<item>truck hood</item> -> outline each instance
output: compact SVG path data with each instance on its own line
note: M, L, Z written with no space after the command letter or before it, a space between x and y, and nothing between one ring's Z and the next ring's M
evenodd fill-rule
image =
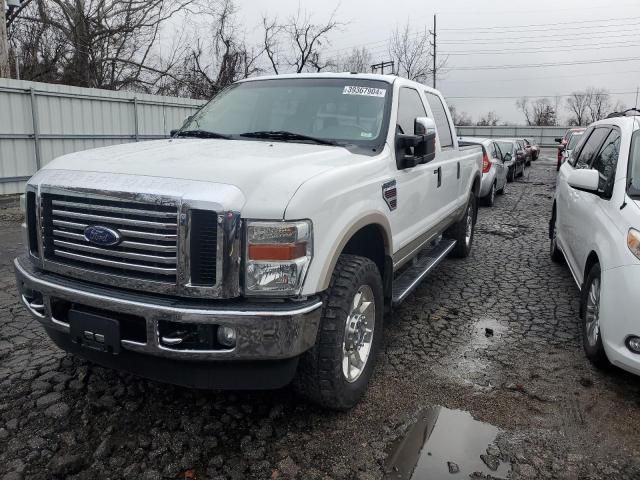
M123 175L151 177L202 183L203 197L210 195L225 209L240 211L245 218L282 219L288 202L304 182L330 169L352 163L367 156L354 154L342 147L276 142L214 139L174 139L125 144L69 154L58 158L46 166L41 173L46 175L46 170L56 170L59 175L70 177L65 171L105 174L104 178L119 178ZM106 185L105 189L117 190L119 185ZM229 191L238 189L237 195L229 195ZM228 199L219 198L224 191Z

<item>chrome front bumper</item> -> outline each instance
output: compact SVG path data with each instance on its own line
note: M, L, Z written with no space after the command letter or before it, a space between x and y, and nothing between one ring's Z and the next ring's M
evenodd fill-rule
M322 302L316 297L299 303L251 303L244 301L210 301L171 298L150 294L136 293L109 287L99 286L62 277L39 270L25 256L15 259L14 264L18 290L23 303L33 316L45 326L47 331L70 335L70 325L62 319L57 319L52 312L52 299L109 312L117 319L119 314L133 315L144 318L146 329L146 343L122 339L120 343L123 350L175 360L214 361L279 360L290 359L303 353L314 345L320 319ZM236 346L232 349L206 350L181 350L161 344L158 325L162 321L190 324L203 324L234 327L237 334ZM34 298L34 292L39 300L35 303L28 298Z

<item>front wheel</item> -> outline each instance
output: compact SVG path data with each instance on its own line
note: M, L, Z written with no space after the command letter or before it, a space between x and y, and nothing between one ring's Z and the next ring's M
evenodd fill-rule
M600 318L601 276L600 266L596 263L591 269L588 275L581 293L582 331L584 351L587 357L593 365L599 368L607 368L610 364L603 346Z
M456 244L452 251L452 256L460 258L465 258L469 256L474 238L474 232L476 217L476 200L474 194L470 193L469 201L463 218L452 226L445 233L445 237L456 240Z
M367 258L353 255L341 255L336 265L329 288L325 296L323 309L315 346L301 357L294 383L294 387L298 393L322 407L338 410L347 410L355 406L365 393L372 375L382 340L384 302L381 276L376 264Z
M555 263L561 263L563 259L563 255L558 246L557 241L557 221L555 211L553 211L550 227L550 256L551 260Z

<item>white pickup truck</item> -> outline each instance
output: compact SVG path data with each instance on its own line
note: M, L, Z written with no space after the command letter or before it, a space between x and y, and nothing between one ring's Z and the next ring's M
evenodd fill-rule
M365 393L382 340L383 313L404 299L445 255L468 256L472 244L483 158L478 146L460 149L449 111L440 93L417 83L392 76L345 74L291 75L256 78L234 84L205 105L171 139L109 147L66 155L51 162L28 182L25 196L27 253L14 261L20 298L58 346L101 365L128 371L149 378L197 388L277 388L293 382L297 391L321 405L337 409L351 408Z

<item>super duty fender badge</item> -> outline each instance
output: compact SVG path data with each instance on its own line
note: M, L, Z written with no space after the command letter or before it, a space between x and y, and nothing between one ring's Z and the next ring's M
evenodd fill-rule
M382 196L385 202L390 210L391 212L397 208L397 193L396 180L392 180L382 185Z

